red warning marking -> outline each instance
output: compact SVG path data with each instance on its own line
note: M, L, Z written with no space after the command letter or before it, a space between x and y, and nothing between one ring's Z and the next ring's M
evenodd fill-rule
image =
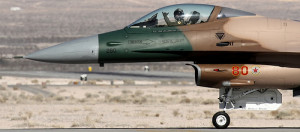
M212 70L218 72L221 70L217 69Z

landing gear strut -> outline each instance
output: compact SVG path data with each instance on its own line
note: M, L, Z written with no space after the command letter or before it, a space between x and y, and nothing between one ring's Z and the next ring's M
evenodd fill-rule
M230 122L230 118L228 114L226 113L224 112L226 111L219 111L221 112L217 112L216 115L215 113L212 119L212 122L214 126L218 129L225 129L229 126Z

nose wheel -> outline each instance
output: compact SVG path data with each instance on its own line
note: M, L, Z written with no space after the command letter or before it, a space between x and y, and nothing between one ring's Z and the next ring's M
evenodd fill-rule
M230 122L230 118L228 114L226 113L224 112L226 111L220 111L222 112L218 112L215 114L214 115L212 119L212 122L214 126L218 129L225 129L229 126Z

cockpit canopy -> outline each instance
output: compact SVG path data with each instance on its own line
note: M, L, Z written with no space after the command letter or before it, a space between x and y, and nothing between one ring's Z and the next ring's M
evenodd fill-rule
M161 27L182 26L195 24L199 24L208 22L216 6L211 5L195 4L180 4L178 5L173 5L161 8L152 12L136 21L128 26L128 27L133 28L150 28ZM251 13L243 11L233 9L229 8L222 8L218 15L217 19L228 18L226 17L248 16L255 16L256 14Z

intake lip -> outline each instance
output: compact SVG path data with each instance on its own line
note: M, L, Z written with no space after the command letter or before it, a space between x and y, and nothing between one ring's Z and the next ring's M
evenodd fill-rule
M187 64L185 65L192 66L194 68L195 72L195 81L197 86L201 86L201 82L200 84L201 78L201 69L198 65L194 64Z

